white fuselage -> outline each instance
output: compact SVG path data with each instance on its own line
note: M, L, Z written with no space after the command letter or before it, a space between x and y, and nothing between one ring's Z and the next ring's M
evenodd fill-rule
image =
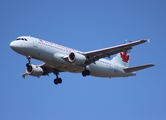
M65 60L65 56L68 56L71 52L75 52L82 53L82 52L76 50L60 45L50 42L36 38L28 36L26 36L26 39L28 40L16 40L11 42L10 45L10 47L11 45L13 50L22 55L27 56L29 55L33 57L32 58L43 61L51 67L63 71L77 73L81 73L85 68L85 66L77 65L76 65ZM115 77L124 77L136 75L134 74L136 73L130 72L127 73L122 69L125 68L116 63L110 60L104 59L99 59L99 60L86 66L86 69L90 70L91 74L90 75L98 77L110 77L108 78Z

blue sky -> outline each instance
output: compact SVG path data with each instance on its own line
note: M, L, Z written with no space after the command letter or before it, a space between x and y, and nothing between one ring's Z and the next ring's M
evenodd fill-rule
M166 2L163 0L154 1L156 0L147 1L143 0L132 1L108 0L70 0L72 1L63 0L59 1L55 0L45 0L37 1L31 0L27 1L21 0L12 1L6 0L0 2L0 25L0 38L1 60L0 75L0 120L7 120L13 119L22 120L38 120L36 119L45 120L47 119L52 120L58 119L59 120L93 120L91 119L100 120L134 120L166 120L166 95L165 58L166 22ZM25 64L27 63L27 59L11 50L8 44L17 37L22 35L29 35L50 41L83 51L88 51L111 46L123 43L125 39L134 40L149 38L151 39L151 44L147 43L134 47L131 57L130 65L132 66L150 63L154 63L156 66L152 68L139 71L135 77L121 78L112 79L91 77L84 77L80 74L65 73L61 73L60 76L63 80L63 84L55 86L53 83L54 75L52 74L48 77L42 77L39 79L35 77L27 77L25 80L19 75L25 72ZM32 63L40 65L41 61L32 60Z

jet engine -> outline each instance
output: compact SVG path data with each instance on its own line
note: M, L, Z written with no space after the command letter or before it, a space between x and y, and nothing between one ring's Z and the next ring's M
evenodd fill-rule
M37 77L41 77L39 76L43 75L44 71L43 70L40 66L31 64L26 64L27 68L26 69L26 73L29 75L36 76Z
M73 63L77 65L83 65L86 61L86 57L84 55L77 53L72 52L70 53L68 58L69 62Z

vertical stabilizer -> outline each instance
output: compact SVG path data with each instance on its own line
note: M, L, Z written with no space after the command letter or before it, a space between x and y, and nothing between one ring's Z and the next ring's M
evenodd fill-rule
M128 51L124 51L117 54L112 60L112 61L117 63L125 67L129 67L130 54L131 50L126 50ZM132 41L125 40L125 43L128 43Z

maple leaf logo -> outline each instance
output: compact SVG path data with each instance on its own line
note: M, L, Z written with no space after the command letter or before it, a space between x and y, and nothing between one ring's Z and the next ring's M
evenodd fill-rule
M122 61L128 63L129 57L129 56L126 51L122 52L121 51L120 55L122 59Z

